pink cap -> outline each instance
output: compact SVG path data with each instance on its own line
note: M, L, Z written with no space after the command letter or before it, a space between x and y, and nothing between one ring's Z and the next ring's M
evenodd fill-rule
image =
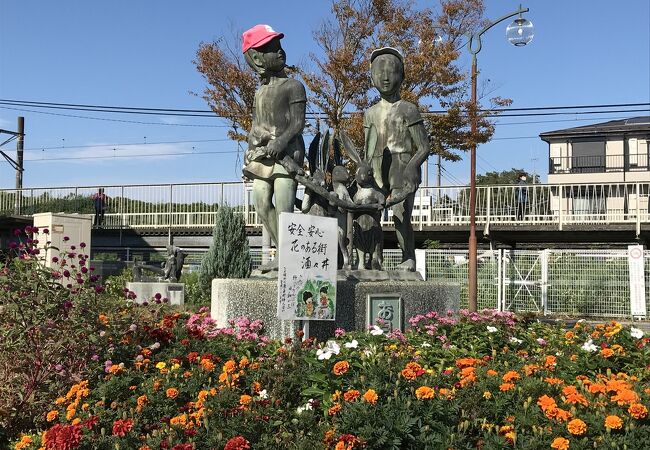
M251 48L256 48L264 45L276 37L282 38L284 37L283 33L276 32L269 25L259 24L243 33L242 52L245 53Z

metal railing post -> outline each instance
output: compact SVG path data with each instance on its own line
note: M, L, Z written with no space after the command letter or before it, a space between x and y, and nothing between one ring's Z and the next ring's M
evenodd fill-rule
M542 250L540 255L541 273L541 287L541 300L543 313L545 316L548 312L547 304L548 306L548 263L550 250L547 249Z
M125 226L125 218L124 205L125 201L124 194L124 187L122 184L121 189L119 207L119 211L120 229L123 229Z
M484 230L484 234L489 234L489 230L491 214L491 197L492 187L487 185L486 190L487 190L486 199L487 204L486 205L486 222Z
M558 205L559 211L558 215L559 225L559 230L562 231L563 229L563 206L564 208L563 201L563 186L559 186L558 191Z
M641 230L641 223L640 192L640 184L636 182L636 188L635 186L636 192L636 238L639 238Z

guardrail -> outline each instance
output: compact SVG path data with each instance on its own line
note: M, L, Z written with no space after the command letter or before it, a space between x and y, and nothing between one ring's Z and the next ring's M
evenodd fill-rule
M0 190L0 214L30 215L42 212L61 212L93 215L94 211L92 197L102 186L108 198L108 207L103 224L104 228L196 228L213 226L219 205L227 204L243 215L248 226L262 227L252 202L251 185L240 182L221 182L216 183L161 184L155 185L76 186L72 187L9 189ZM493 224L545 224L561 229L568 224L635 224L638 235L642 223L650 221L648 198L650 183L546 184L528 185L522 188L516 185L477 186L476 224L488 227ZM412 221L416 229L431 226L467 226L469 222L469 186L424 187L420 186L415 196ZM392 224L391 211L386 210L382 223L389 228ZM297 197L302 198L302 190Z

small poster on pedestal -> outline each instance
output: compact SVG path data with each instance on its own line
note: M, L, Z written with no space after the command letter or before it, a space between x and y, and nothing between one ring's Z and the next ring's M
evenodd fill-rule
M334 320L336 309L336 286L338 247L338 228L336 219L304 214L281 213L278 227L279 239L278 291L277 318L285 320Z

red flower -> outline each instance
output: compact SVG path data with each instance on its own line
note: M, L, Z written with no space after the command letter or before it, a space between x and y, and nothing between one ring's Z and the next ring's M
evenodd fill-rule
M178 444L174 446L173 446L171 450L193 450L193 445L189 443L185 443L187 444Z
M90 430L91 429L98 423L99 423L99 419L98 416L92 416L87 419L87 420L83 422L83 426Z
M249 441L242 436L237 436L232 438L228 441L224 447L224 450L247 450L251 448Z
M67 425L63 426L58 424L47 430L45 437L45 448L48 450L71 450L77 448L82 438L81 425Z
M124 436L132 429L133 423L131 419L127 419L123 420L119 419L121 420L116 420L113 424L112 431L113 436Z

